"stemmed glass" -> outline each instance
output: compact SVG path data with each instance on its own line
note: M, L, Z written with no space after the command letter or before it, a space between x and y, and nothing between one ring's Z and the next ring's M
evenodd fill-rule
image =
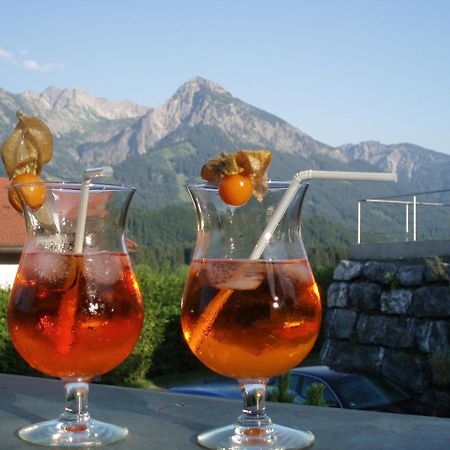
M18 431L20 438L36 444L67 447L76 446L90 447L113 442L125 437L128 432L126 428L93 420L88 411L88 392L91 379L112 370L131 353L139 337L143 321L143 307L139 287L131 265L124 238L124 228L128 207L135 190L127 186L98 184L84 185L85 215L79 214L83 185L76 183L29 183L16 185L16 192L20 197L27 229L27 236L9 303L8 316L9 331L15 348L30 365L45 374L62 379L66 394L66 408L58 419L27 426ZM36 192L43 194L43 202L29 202L30 197ZM79 232L80 216L83 220L82 236ZM78 239L80 249L74 245Z
M188 188L196 211L198 226L197 241L182 300L182 325L184 336L191 350L209 368L222 375L238 379L243 397L243 411L234 424L202 433L198 437L199 444L209 449L299 449L313 445L314 437L311 433L273 424L265 411L265 390L269 378L283 373L300 363L312 348L319 332L321 316L321 306L318 290L307 258L300 231L301 206L308 185L301 185L280 221L260 252L255 254L255 247L289 186L287 182L270 182L268 192L261 202L253 198L245 206L231 207L221 200L216 186L205 184L192 185Z

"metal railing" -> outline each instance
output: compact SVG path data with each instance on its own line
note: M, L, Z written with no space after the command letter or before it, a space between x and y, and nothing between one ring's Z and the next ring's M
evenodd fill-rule
M446 189L397 195L386 197L359 199L357 206L357 243L361 244L364 230L365 241L373 242L406 241L450 239L450 189ZM363 207L366 203L372 210L366 210L363 217ZM378 207L378 212L373 209ZM386 208L390 208L389 212Z

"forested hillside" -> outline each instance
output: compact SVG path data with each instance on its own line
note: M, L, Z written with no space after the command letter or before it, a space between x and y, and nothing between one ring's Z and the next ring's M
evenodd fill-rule
M165 266L176 267L189 263L195 243L196 235L196 223L194 209L190 204L177 204L155 209L151 208L145 209L136 207L131 209L128 225L128 236L138 242L139 248L132 256L136 263L144 263L154 268ZM347 228L335 222L330 221L319 215L312 215L306 214L302 221L302 234L309 258L314 268L321 269L334 265L340 258L347 256L349 244L354 240L354 234Z

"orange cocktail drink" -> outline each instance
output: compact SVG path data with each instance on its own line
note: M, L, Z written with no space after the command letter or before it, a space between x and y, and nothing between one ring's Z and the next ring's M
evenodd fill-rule
M88 394L91 380L115 368L129 356L137 342L142 328L144 315L142 298L136 277L132 269L124 235L127 210L136 189L122 185L92 183L90 177L93 172L104 172L101 168L88 171L83 183L47 182L14 184L15 191L21 200L27 229L26 239L17 274L11 293L8 310L8 325L13 344L22 357L34 368L50 376L62 378L66 397L64 412L56 419L26 426L18 431L19 438L35 444L57 447L92 447L114 442L127 436L128 428L92 419L88 409ZM30 202L27 195L33 191L43 192L43 201L38 203Z
M314 438L311 433L292 429L273 423L265 411L265 391L269 378L285 373L300 363L311 350L319 333L321 318L321 306L318 289L311 270L300 233L300 211L307 186L301 186L295 191L290 191L289 183L270 181L264 195L256 195L241 203L232 204L221 193L222 180L219 185L208 183L188 186L197 216L197 240L182 299L181 320L185 340L197 358L216 373L239 380L243 401L242 413L233 424L200 433L197 439L200 445L210 449L245 450L252 447L266 450L301 449L312 445ZM278 207L288 191L293 196L284 214L277 214ZM225 154L211 163L213 167L229 162Z
M9 329L13 343L20 354L31 366L48 375L62 378L75 376L89 379L105 373L118 365L131 353L139 337L143 319L143 309L139 288L134 274L131 269L128 254L102 251L97 253L69 254L39 251L32 253L24 253L12 294L8 317Z
M239 379L258 379L271 377L287 371L302 361L312 348L319 332L321 316L321 308L318 290L307 260L277 261L223 260L194 260L191 264L182 305L182 324L184 335L194 354L208 367L222 375ZM204 310L221 295L228 297L211 324L205 324Z

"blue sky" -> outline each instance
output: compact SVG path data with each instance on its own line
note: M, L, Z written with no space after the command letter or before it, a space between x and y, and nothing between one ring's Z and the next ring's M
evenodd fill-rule
M182 83L197 75L217 82L236 97L279 116L322 142L333 145L372 139L387 143L409 142L450 154L450 0L201 0L55 1L16 0L2 3L0 15L0 87L15 93L30 90L41 91L50 85L65 88L79 87L96 96L117 100L129 99L150 106L157 106L169 98Z

